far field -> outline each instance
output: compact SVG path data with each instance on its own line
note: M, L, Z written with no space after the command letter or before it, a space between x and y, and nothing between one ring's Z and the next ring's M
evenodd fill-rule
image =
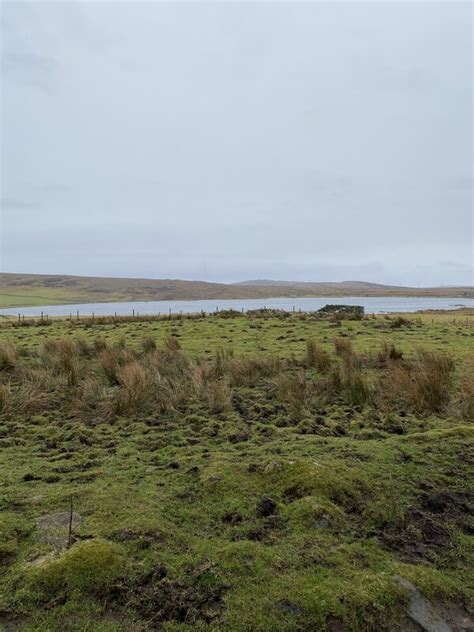
M391 286L361 282L325 283L308 283L265 281L252 281L234 284L210 283L199 281L191 281L160 279L113 278L0 273L0 308L63 304L106 302L165 300L182 300L239 299L289 297L386 296L408 296L474 298L474 287L441 288L416 288Z
M205 317L72 319L22 325L14 319L0 321L0 627L22 631L129 632L195 630L262 632L287 631L370 632L419 630L408 615L409 596L399 582L401 577L415 585L454 631L473 610L474 315L472 311L341 320L306 314L281 314L262 311L244 315L224 312ZM70 540L67 527L72 498L74 512Z

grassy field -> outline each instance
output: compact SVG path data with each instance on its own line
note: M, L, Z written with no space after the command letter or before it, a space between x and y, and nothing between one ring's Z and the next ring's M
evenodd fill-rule
M73 290L66 288L35 288L21 286L17 287L4 287L0 289L0 308L21 307L49 305L58 305L87 303L91 301L91 294L84 290ZM98 293L92 298L93 302L111 302L128 300L123 295L119 294L107 293L102 294Z
M199 281L98 277L86 277L59 275L40 275L0 273L0 308L63 304L127 301L179 300L243 299L279 297L382 296L409 296L474 298L474 291L473 287L443 288L421 288L399 287L360 282L326 283L289 283L261 281L235 284L211 283Z
M406 614L407 595L395 578L399 575L415 584L447 618L464 615L473 608L472 489L474 390L474 317L472 313L411 315L344 320L301 314L256 313L245 315L224 313L203 318L59 320L21 326L13 319L0 324L0 625L9 630L65 631L224 630L250 631L299 630L357 631L412 630ZM70 499L75 512L69 539Z

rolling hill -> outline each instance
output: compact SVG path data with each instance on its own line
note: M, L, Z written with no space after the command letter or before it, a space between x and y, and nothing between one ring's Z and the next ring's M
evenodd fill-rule
M243 299L279 297L382 296L432 296L459 298L474 298L474 287L452 287L414 288L355 281L337 282L303 282L260 280L253 280L230 284L168 279L153 279L26 274L0 273L0 307L18 307L36 305L105 302L163 300Z

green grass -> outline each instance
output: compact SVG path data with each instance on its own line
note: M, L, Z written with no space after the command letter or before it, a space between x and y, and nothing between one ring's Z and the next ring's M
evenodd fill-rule
M75 416L61 399L56 407L0 415L0 617L0 622L17 622L21 630L222 630L253 631L334 629L335 622L348 630L395 630L403 610L404 596L393 577L398 574L414 582L430 598L469 607L473 602L472 526L456 504L439 514L426 508L427 499L449 492L459 499L472 488L472 422L461 416L457 393L474 351L473 317L409 316L410 323L393 328L393 319L377 318L335 324L296 314L285 319L240 317L104 323L55 321L44 326L14 327L11 321L0 327L0 341L11 341L21 352L19 363L33 364L46 339L106 340L110 346L124 340L128 348L140 351L144 338L152 337L160 348L168 336L174 336L189 356L213 358L219 348L233 348L234 357L277 357L288 362L288 371L305 356L307 338L314 340L337 363L332 338L339 336L351 340L355 352L364 356L392 343L410 359L419 348L448 353L455 361L452 399L442 413L383 410L371 404L353 405L337 398L295 417L272 397L273 376L233 388L233 405L221 412L212 412L201 400L167 412L152 411L109 419ZM76 541L70 550L59 554L35 538L37 517L68 509L71 495L83 521L74 534ZM10 367L3 371L2 383L16 380ZM372 378L376 369L363 369Z
M10 287L0 288L0 309L15 307L21 308L31 306L74 304L107 301L111 302L128 300L128 297L118 293L113 294L107 293L97 293L93 295L86 290L72 290L68 288L59 288L37 287L20 286L18 287Z

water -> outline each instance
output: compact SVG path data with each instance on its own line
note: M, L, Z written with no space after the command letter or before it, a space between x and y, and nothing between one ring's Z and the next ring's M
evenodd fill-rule
M247 310L257 309L265 307L290 311L294 309L308 312L315 311L328 304L336 304L359 305L364 306L366 313L375 313L414 312L419 310L436 309L451 309L459 307L469 307L474 308L474 299L464 298L402 297L325 297L323 298L288 298L233 300L158 301L132 302L91 303L64 305L41 306L1 309L0 315L8 315L15 316L19 314L29 317L41 316L42 312L50 317L75 315L90 316L93 312L96 316L107 315L130 315L134 314L146 315L177 313L194 313L203 311L209 313L224 309Z

